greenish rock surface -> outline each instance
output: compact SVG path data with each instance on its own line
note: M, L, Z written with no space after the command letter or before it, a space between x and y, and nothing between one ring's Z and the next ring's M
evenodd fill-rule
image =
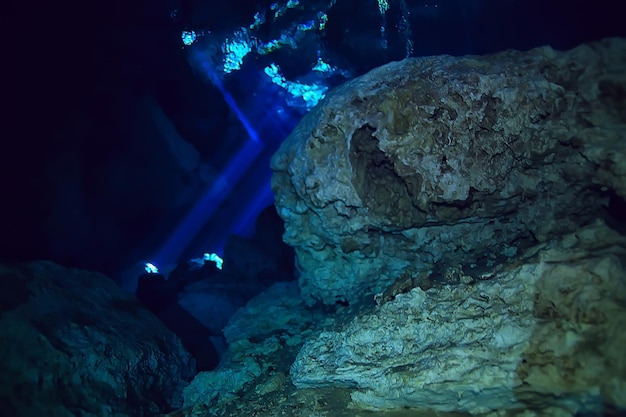
M120 417L157 415L182 406L182 390L195 374L195 362L178 338L132 296L102 274L63 267L50 262L41 262L0 266L0 405L0 414L15 417L45 416L56 417L77 416L92 417L109 416Z

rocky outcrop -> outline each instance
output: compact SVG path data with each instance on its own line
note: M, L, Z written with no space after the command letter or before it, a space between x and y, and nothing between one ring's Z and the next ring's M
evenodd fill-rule
M626 409L626 359L622 353L626 338L623 330L626 323L626 270L622 261L626 255L626 237L598 223L556 241L533 248L517 258L515 263L494 268L485 280L473 284L449 285L425 291L418 287L331 330L323 331L304 345L291 369L292 382L299 388L342 387L355 389L351 395L353 404L361 408L388 409L408 407L442 411L458 411L477 414L506 409L559 409L567 413L598 413L610 409Z
M199 374L185 391L185 415L194 415L209 408L212 415L298 416L356 414L366 409L410 415L452 413L493 417L526 416L621 415L626 408L626 364L623 352L626 316L626 235L617 209L626 196L624 169L626 42L610 39L563 53L543 48L524 53L510 51L487 57L431 57L389 64L336 90L300 124L273 159L278 212L286 219L285 239L295 247L301 272L299 293L291 283L275 285L237 312L223 331L230 346L217 370Z
M180 340L134 298L101 274L61 267L49 262L35 262L21 265L0 265L0 407L2 415L21 416L66 416L70 415L93 416L154 416L182 405L182 390L195 373L194 361L182 346Z
M217 370L200 373L184 391L185 407L180 414L191 417L210 409L209 415L297 416L330 415L340 410L356 415L361 410L400 410L407 415L445 415L527 416L617 415L626 408L626 363L623 353L626 306L626 237L598 221L582 230L525 250L513 262L483 269L483 279L473 283L437 286L424 290L417 286L376 305L373 297L355 305L340 306L330 315L328 307L306 309L294 282L276 284L237 312L224 331L230 348Z
M459 57L442 56L410 59L387 64L336 89L299 124L272 159L273 183L277 207L286 224L285 241L295 248L301 273L300 282L303 295L310 303L356 302L364 295L381 291L403 273L414 276L427 271L432 280L446 281L450 268L491 266L496 260L510 258L525 248L577 229L599 215L611 195L618 199L626 198L626 110L626 42L618 39L608 39L560 53L546 46L526 52L508 51L484 57Z

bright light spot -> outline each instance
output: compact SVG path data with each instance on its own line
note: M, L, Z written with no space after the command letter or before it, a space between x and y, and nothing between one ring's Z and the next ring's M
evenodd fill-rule
M310 30L314 28L315 26L315 21L313 20L309 20L309 21L302 23L297 24L296 27L298 31L302 31L302 32Z
M280 73L280 68L274 63L264 68L265 74L271 79L273 83L287 90L292 96L301 98L305 103L308 109L314 107L324 97L328 87L315 84L303 84L303 83L287 81L284 76Z
M206 262L214 262L217 268L221 270L223 266L223 259L218 255L214 253L208 254L210 253L205 253L202 258L196 258L190 259L187 263L190 269L196 270L200 269L204 266Z
M306 103L308 108L311 108L317 104L320 100L324 98L327 87L314 84L313 85L298 83L294 83L290 82L286 87L287 91L295 97L301 97Z
M274 17L277 18L284 14L287 10L295 7L299 5L299 0L290 0L283 6L281 6L277 3L272 3L270 6L270 10L274 11Z
M205 253L203 259L206 261L210 261L215 263L217 268L221 270L223 266L223 259L218 255L214 253L208 254L210 253Z
M192 44L196 41L197 37L196 33L193 31L183 31L181 37L184 44L184 45L188 46Z
M277 65L273 63L269 66L265 67L264 71L266 75L268 75L272 80L272 82L282 87L284 87L285 82L286 84L286 79L280 75L279 69Z
M243 58L252 51L251 42L246 32L242 30L234 33L235 39L227 39L222 46L222 51L224 54L224 73L230 73L233 71L240 69L243 62Z
M327 14L321 11L319 11L317 16L319 20L319 25L318 29L321 31L325 30L325 27L328 20L328 18Z
M153 264L149 262L146 262L144 268L147 274L158 274L159 272L158 268Z
M269 53L279 48L280 46L276 40L273 40L269 42L264 44L259 45L258 50L257 50L259 54L264 55Z
M263 14L259 12L257 12L254 16L254 22L248 27L252 30L259 28L261 25L265 23L265 14Z
M326 63L321 59L323 58L318 58L316 65L312 68L314 71L321 72L328 72L332 71L332 67L327 63Z
M389 5L387 0L378 0L378 5L380 13L383 17L385 15L389 8Z

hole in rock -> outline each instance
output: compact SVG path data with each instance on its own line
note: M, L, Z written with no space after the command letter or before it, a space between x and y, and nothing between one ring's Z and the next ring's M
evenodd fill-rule
M393 161L379 147L379 141L374 135L375 129L367 124L355 131L351 139L350 160L353 171L353 184L359 196L372 215L385 226L402 228L406 228L423 224L426 215L416 207L418 191L421 187L421 182L418 175L400 177L395 169Z

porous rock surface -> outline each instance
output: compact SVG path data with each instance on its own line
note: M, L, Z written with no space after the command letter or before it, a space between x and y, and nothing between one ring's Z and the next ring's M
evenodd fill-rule
M574 230L597 216L610 194L626 198L626 41L619 39L607 39L562 53L545 46L527 52L507 51L483 57L459 57L443 56L416 58L387 64L336 89L299 124L272 159L273 181L277 210L285 221L285 241L296 249L303 297L310 303L354 302L364 295L381 291L402 273L437 272L455 264L492 263L497 256L513 257L519 250Z
M155 416L181 406L183 389L195 374L195 363L178 338L132 296L102 274L64 267L44 261L13 265L0 265L0 395L0 414L14 417L47 416L55 417L76 416Z
M449 285L424 291L418 287L335 328L325 330L305 343L291 369L292 382L299 388L341 387L353 389L352 401L358 408L389 409L414 408L479 414L508 409L534 410L541 415L600 415L608 410L626 410L626 358L624 354L626 318L626 238L599 221L582 230L528 250L512 264L492 269L490 279L471 284ZM543 414L549 408L558 414Z

